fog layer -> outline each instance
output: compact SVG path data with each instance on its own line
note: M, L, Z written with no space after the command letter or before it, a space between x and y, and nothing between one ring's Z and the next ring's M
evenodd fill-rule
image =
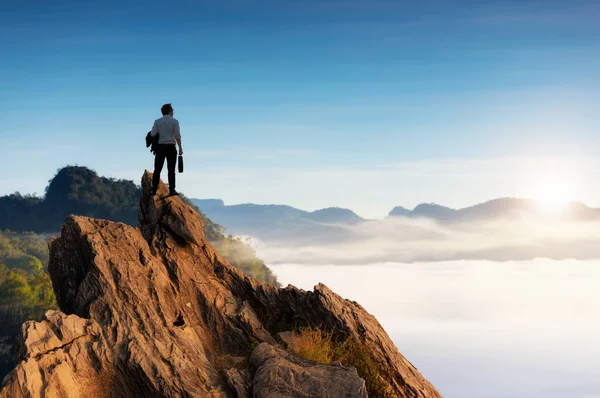
M355 300L376 316L404 355L448 398L560 398L584 398L600 397L600 311L600 262L569 260L562 261L537 260L524 262L459 261L409 264L397 263L372 264L368 266L280 264L271 266L283 284L291 283L301 288L310 289L318 282L323 282L344 297ZM404 246L413 250L412 255L427 252L417 244ZM354 253L361 253L361 248L354 248ZM465 243L470 235L464 232Z
M391 262L429 262L470 259L499 261L516 260L526 260L538 258L565 259L600 259L600 221L567 221L562 219L525 217L518 219L475 222L460 224L441 224L432 220L403 218L399 217L347 226L335 225L336 232L315 235L310 239L287 240L283 241L274 240L264 241L253 239L253 243L261 257L271 264L293 263L302 264L337 264L360 265Z

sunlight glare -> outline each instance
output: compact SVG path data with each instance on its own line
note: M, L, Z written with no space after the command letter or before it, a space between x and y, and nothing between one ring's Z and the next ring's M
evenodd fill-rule
M572 188L567 179L557 176L547 176L544 178L540 178L536 184L534 184L533 199L539 202L545 211L553 213L561 212L565 209L567 204L572 198Z

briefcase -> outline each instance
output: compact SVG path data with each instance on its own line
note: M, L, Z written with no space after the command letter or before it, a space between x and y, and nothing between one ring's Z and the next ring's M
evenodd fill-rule
M179 173L183 173L184 169L183 156L179 155L181 156L178 156L178 169Z

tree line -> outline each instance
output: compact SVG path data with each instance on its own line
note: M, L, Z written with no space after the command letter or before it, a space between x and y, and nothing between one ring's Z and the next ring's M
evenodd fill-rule
M49 255L47 241L50 236L58 234L67 216L73 214L121 222L137 227L138 220L138 202L141 195L141 188L131 181L100 177L96 172L85 167L69 166L59 170L47 186L44 196L13 194L0 197L0 379L14 367L11 351L14 344L14 337L19 331L21 324L27 320L39 320L46 310L57 308L51 281L47 271ZM229 263L258 280L279 285L275 275L256 254L249 243L225 233L224 228L209 219L183 195L183 200L203 217L206 237Z
M14 337L19 331L21 324L27 320L39 320L47 310L57 308L55 297L50 278L46 271L48 260L48 250L44 238L40 235L29 233L17 233L9 231L0 231L0 376L6 374L14 365L11 350L14 343Z
M58 170L54 178L50 180L43 197L17 193L0 197L0 228L15 231L32 231L38 233L58 233L68 215L73 214L122 222L133 226L137 226L138 202L142 189L132 181L101 177L93 170L79 166L68 166ZM277 284L277 280L271 271L257 256L248 243L226 234L223 227L214 223L187 199L183 197L185 202L199 212L203 219L207 238L231 264L261 281Z

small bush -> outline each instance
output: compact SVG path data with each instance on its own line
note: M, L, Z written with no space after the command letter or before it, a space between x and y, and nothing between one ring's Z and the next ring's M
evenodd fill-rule
M348 338L340 342L335 340L333 332L326 332L314 327L302 328L298 333L294 333L288 345L288 348L302 358L325 364L330 364L334 362L340 362L344 366L356 368L358 375L365 381L369 397L373 397L390 398L394 397L384 379L390 379L386 372L382 372L379 366L372 358L360 342L353 338Z
M361 378L365 381L369 397L393 398L394 396L390 391L388 384L384 380L389 378L385 372L382 374L378 365L360 343L353 338L349 338L339 345L336 350L336 360L340 362L345 366L354 367Z
M335 348L332 342L332 333L326 333L316 328L303 328L300 333L294 333L288 347L291 350L301 357L306 359L325 364L329 364L333 362L335 354Z

